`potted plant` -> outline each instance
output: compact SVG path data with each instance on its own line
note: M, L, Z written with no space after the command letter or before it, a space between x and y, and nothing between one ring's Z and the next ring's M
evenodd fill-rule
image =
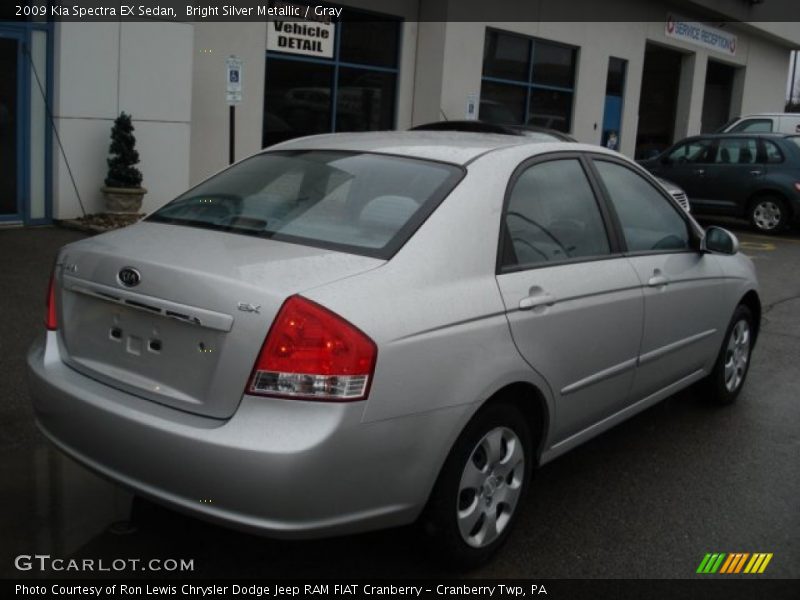
M111 142L109 150L108 171L105 180L105 185L102 189L106 199L106 208L109 213L137 214L141 211L142 199L147 190L141 186L142 174L135 166L139 161L139 155L135 147L136 140L133 134L134 129L131 117L123 111L115 121L111 131Z

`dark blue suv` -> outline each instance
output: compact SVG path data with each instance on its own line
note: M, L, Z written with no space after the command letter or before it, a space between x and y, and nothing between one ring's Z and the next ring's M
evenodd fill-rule
M750 134L737 133L694 136L680 141L656 157L639 163L652 173L676 183L686 191L693 211L702 214L728 215L747 218L757 230L766 233L777 232L800 219L800 136L781 134Z

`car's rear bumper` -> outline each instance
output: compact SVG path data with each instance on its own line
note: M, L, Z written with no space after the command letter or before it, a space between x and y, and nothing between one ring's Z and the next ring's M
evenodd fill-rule
M245 396L232 419L220 420L191 415L112 388L76 372L62 362L53 331L33 345L28 356L29 379L38 426L62 450L96 472L144 496L186 512L241 529L278 537L317 537L399 525L413 521L422 509L447 449L448 431L458 424L463 407L370 423L362 423L364 403L329 403L283 400Z

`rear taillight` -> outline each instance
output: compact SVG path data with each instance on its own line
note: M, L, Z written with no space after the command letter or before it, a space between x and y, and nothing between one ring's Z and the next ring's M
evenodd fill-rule
M282 306L269 332L256 362L248 389L249 394L331 401L352 401L366 398L375 366L377 347L371 339L349 322L319 305L300 296L291 296Z
M55 297L55 267L51 273L46 300L45 326L49 330L56 330L58 325L57 320Z

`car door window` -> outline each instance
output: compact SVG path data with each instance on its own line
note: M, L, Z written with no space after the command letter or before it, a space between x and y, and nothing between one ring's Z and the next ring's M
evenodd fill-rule
M757 144L755 139L737 138L728 138L724 139L720 139L715 161L716 164L752 164L756 162L757 158Z
M673 149L668 155L669 162L674 164L691 163L701 163L710 162L713 156L713 143L708 140L694 140L680 145Z
M775 164L782 163L784 160L783 154L776 144L767 140L762 140L764 151L763 155L759 161L760 162L764 162L768 164Z
M596 159L595 165L619 219L628 250L632 252L678 251L690 248L690 239L687 223L678 212L677 208L648 181L643 176L620 164Z
M513 184L504 218L507 239L503 249L503 267L524 267L585 257L594 257L609 254L610 250L607 234L596 199L579 159L559 159L533 165L524 171Z
M771 119L746 119L735 126L729 131L732 133L741 133L745 132L752 133L768 133L773 131L773 123Z

